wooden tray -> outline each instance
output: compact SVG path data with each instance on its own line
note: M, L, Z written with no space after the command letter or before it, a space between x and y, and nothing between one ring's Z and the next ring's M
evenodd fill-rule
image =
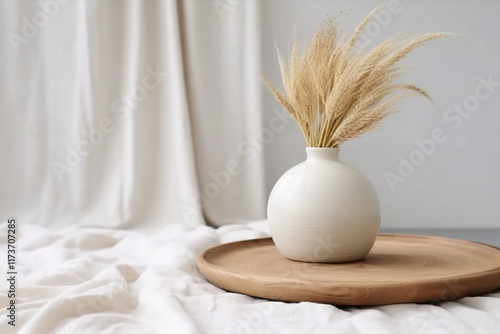
M337 264L305 263L288 260L279 253L271 238L250 240L220 245L201 253L197 260L198 268L210 282L226 290L268 299L296 302L307 301L344 305L382 305L402 303L440 302L466 296L471 296L490 292L500 287L500 249L483 244L461 240L429 236L380 234L370 254L362 261Z

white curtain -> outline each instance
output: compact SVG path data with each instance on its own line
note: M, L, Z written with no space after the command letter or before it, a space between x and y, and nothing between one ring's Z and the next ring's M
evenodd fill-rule
M250 140L258 131L261 124L258 1L157 0L97 1L48 0L36 1L3 0L0 4L1 59L0 64L0 153L0 209L2 220L13 215L20 222L55 227L73 225L127 228L152 228L171 223L222 225L264 219L265 197L262 152L252 146Z

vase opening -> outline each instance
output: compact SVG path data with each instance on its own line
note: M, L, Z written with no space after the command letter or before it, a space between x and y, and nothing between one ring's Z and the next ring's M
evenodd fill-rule
M339 161L339 154L340 150L339 147L328 148L306 147L306 152L308 160L322 160Z

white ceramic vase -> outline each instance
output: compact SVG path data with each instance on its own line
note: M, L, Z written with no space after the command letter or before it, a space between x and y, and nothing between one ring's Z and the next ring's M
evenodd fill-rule
M344 262L360 260L368 254L376 239L380 225L380 209L376 192L368 180L354 168L340 161L338 148L308 148L306 160L287 171L277 182L272 191L269 198L267 212L272 237L279 251L289 259L308 262Z

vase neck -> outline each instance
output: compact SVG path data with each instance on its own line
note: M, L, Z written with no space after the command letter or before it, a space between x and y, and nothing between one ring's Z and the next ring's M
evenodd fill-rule
M336 161L340 161L339 157L339 153L340 149L338 147L332 148L324 148L306 147L307 160L317 160Z

